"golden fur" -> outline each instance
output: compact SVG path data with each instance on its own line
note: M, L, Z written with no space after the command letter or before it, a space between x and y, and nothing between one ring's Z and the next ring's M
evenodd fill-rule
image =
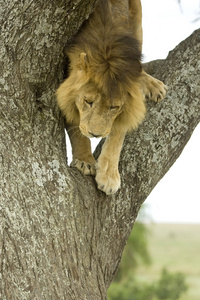
M132 129L136 129L143 119L145 115L145 96L157 101L161 100L165 94L165 87L163 83L152 77L144 72L140 63L142 46L141 5L139 0L134 0L124 1L129 7L129 14L122 13L122 5L119 0L101 0L91 17L86 21L81 30L74 39L69 48L67 53L70 61L70 72L69 76L59 88L57 91L57 98L58 104L66 118L68 125L68 130L72 145L73 159L72 166L75 166L85 174L89 174L96 175L96 179L99 189L103 190L106 194L111 194L117 191L120 186L120 179L118 169L118 165L119 157L123 142L126 132ZM97 164L92 156L89 137L107 137Z

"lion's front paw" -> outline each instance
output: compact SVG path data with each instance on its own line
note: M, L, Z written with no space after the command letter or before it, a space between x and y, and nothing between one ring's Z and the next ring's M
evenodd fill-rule
M71 167L75 167L84 174L87 175L94 175L96 174L96 170L95 169L94 164L89 163L84 161L78 160L80 159L76 159L72 161L70 165Z
M160 102L165 96L167 91L167 86L161 81L147 74L147 77L145 78L145 82L143 86L143 90L145 97L147 100L151 100L156 102Z
M102 190L104 192L108 195L115 194L120 187L120 176L118 171L119 170L114 167L108 168L107 169L101 168L97 163L96 170L96 175L95 179L97 183L98 189Z

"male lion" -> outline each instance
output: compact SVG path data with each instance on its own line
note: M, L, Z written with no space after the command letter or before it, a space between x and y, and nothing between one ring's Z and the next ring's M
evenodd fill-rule
M120 186L120 176L118 170L118 165L120 153L126 133L132 129L136 129L145 116L145 97L159 102L165 96L166 88L163 83L144 72L141 65L142 35L142 13L140 0L101 0L94 12L84 24L81 30L74 39L67 52L70 62L70 75L60 86L57 91L57 98L58 104L66 118L68 132L72 146L73 160L71 164L87 175L94 175L99 189L103 191L108 195L116 192ZM106 139L97 163L91 152L90 137L102 137Z

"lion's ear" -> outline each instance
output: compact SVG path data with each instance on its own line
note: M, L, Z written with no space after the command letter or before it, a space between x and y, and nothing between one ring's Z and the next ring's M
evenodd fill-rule
M79 58L79 62L80 70L85 70L86 72L87 66L87 61L88 63L87 58L87 54L83 52L81 54L80 52Z

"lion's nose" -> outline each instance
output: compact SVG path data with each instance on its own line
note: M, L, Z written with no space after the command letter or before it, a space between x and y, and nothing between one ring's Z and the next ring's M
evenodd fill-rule
M89 132L89 134L96 138L100 137L102 135L98 135L91 133L93 132Z

